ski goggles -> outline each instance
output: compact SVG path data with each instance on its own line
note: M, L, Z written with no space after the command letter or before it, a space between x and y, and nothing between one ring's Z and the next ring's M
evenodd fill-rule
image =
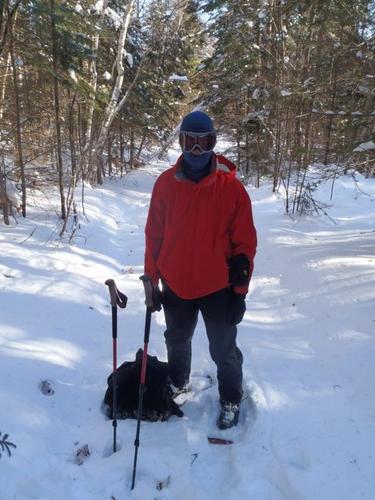
M180 145L183 151L188 153L192 152L195 147L199 148L201 153L205 153L213 150L215 146L216 142L216 134L212 132L203 133L201 132L180 132L179 139Z

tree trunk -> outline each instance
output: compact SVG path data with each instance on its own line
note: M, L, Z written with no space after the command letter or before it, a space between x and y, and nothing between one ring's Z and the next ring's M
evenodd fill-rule
M18 164L20 175L21 180L22 200L22 213L23 217L26 217L26 185L24 164L23 155L22 139L21 120L21 115L20 100L17 71L17 68L14 56L13 43L13 27L12 25L10 36L10 53L12 69L13 82L15 95L16 127L16 134L17 154Z
M143 149L145 141L146 141L147 133L148 132L144 131L138 149L136 156L136 159L139 160L140 158L141 153Z
M123 170L124 152L124 147L123 132L122 128L123 122L122 116L120 116L119 123L119 138L120 158L120 173L121 179L123 176Z
M10 224L9 219L9 211L10 205L9 200L6 189L6 180L5 171L4 158L2 158L2 167L0 167L0 206L2 207L3 215L3 219L5 224L8 225Z
M238 126L236 129L236 135L237 153L237 164L239 171L241 168L241 144L240 140L241 138L240 133L240 129Z
M139 75L142 64L142 61L139 65L136 76L128 88L124 96L120 99L121 92L124 78L124 69L123 60L124 48L133 8L136 0L130 0L127 5L123 18L118 41L116 59L116 70L117 74L111 97L107 106L103 113L103 118L96 143L96 157L98 165L99 165L108 131L117 113L120 112L127 98Z
M100 30L98 28L92 38L92 54L89 65L90 83L89 82L90 90L89 105L86 114L86 128L84 144L82 149L80 163L80 169L82 173L82 178L84 179L91 169L91 148L93 140L93 120L96 100L97 82L97 70L96 66L100 39ZM98 24L101 28L103 24L104 13L107 7L109 0L103 0L103 1L98 18Z
M56 153L59 182L59 186L61 206L61 217L64 221L66 217L66 207L64 189L64 177L62 155L61 129L60 122L60 108L57 73L57 42L56 38L55 13L55 7L54 0L50 0L50 10L52 46L53 68L54 101L55 115L56 139L56 143L57 149Z
M75 130L74 109L74 105L76 100L76 96L74 95L71 102L69 109L68 121L69 133L70 156L71 160L71 168L72 176L76 176L77 166L76 144L75 143Z
M11 8L10 8L9 4L9 0L3 0L0 4L0 56L3 51L7 41L7 37L11 29L13 22L15 16L18 8L22 0L15 0Z
M8 55L6 59L4 59L5 63L5 71L1 87L0 96L0 122L1 124L3 119L4 113L4 106L6 91L6 86L11 67L11 55L9 52ZM0 130L0 141L1 139L1 128Z
M326 129L327 131L325 147L324 164L327 165L329 160L330 151L331 145L331 137L333 122L333 115L329 115ZM330 86L332 89L332 96L330 105L331 107L331 111L334 111L335 101L336 101L337 81L337 75L336 62L334 57L332 60L332 69L333 77L331 77ZM332 81L333 78L333 83Z
M245 131L245 166L244 170L245 178L248 179L250 174L250 148L249 135L248 131Z
M3 212L3 219L5 224L9 226L9 202L6 190L6 178L5 165L3 153L1 150L1 155L2 165L0 165L0 206ZM11 54L9 53L6 59L5 72L2 83L1 87L0 98L0 124L2 123L4 114L4 107L6 91L6 86L11 67ZM2 130L0 127L0 145L2 141ZM2 11L0 8L0 18L2 15ZM2 19L0 19L0 26L2 22Z
M83 134L83 122L81 108L81 104L78 99L77 110L77 133L78 143L79 153L80 157L81 157L83 149L83 142L82 138Z
M110 131L108 131L107 142L107 153L108 171L108 175L111 176L112 176L112 141Z
M130 169L133 170L134 166L134 131L132 127L130 134L130 159L129 157L130 165Z

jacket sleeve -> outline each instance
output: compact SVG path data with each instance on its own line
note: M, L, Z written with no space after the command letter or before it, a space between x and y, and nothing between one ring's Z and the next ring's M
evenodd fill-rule
M158 179L155 184L153 189L145 230L145 236L146 240L144 273L150 277L153 285L157 285L160 277L160 274L157 265L157 261L163 240L165 219L165 203L162 196L160 179Z
M239 294L246 294L248 291L248 287L254 267L254 261L257 245L257 235L253 220L251 201L249 196L243 185L238 180L238 193L235 211L230 230L231 254L231 258L241 254L246 255L249 260L250 267L248 284L244 286L235 286L234 291Z

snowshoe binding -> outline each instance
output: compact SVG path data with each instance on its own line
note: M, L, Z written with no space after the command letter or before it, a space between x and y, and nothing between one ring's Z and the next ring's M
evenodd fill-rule
M178 387L172 384L170 384L170 388L172 400L179 406L180 406L189 398L189 394L191 393L192 388L190 383L188 383L181 387Z
M221 401L221 410L217 421L217 425L219 429L223 430L228 429L238 424L240 408L240 403L234 403L223 401Z

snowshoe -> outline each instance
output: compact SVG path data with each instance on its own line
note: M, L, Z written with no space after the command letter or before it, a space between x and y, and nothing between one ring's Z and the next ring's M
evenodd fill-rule
M182 387L178 387L172 384L170 384L170 388L172 400L179 406L181 406L189 397L189 393L191 392L192 388L191 384L189 383L187 384L186 384Z
M174 398L180 395L180 394L184 394L190 391L191 391L191 384L189 383L187 384L186 384L182 387L178 387L172 384L170 384L170 386L172 393L172 398Z
M219 429L223 430L228 429L232 427L237 425L239 419L240 403L233 403L229 402L221 401L221 410L217 421L217 425Z

